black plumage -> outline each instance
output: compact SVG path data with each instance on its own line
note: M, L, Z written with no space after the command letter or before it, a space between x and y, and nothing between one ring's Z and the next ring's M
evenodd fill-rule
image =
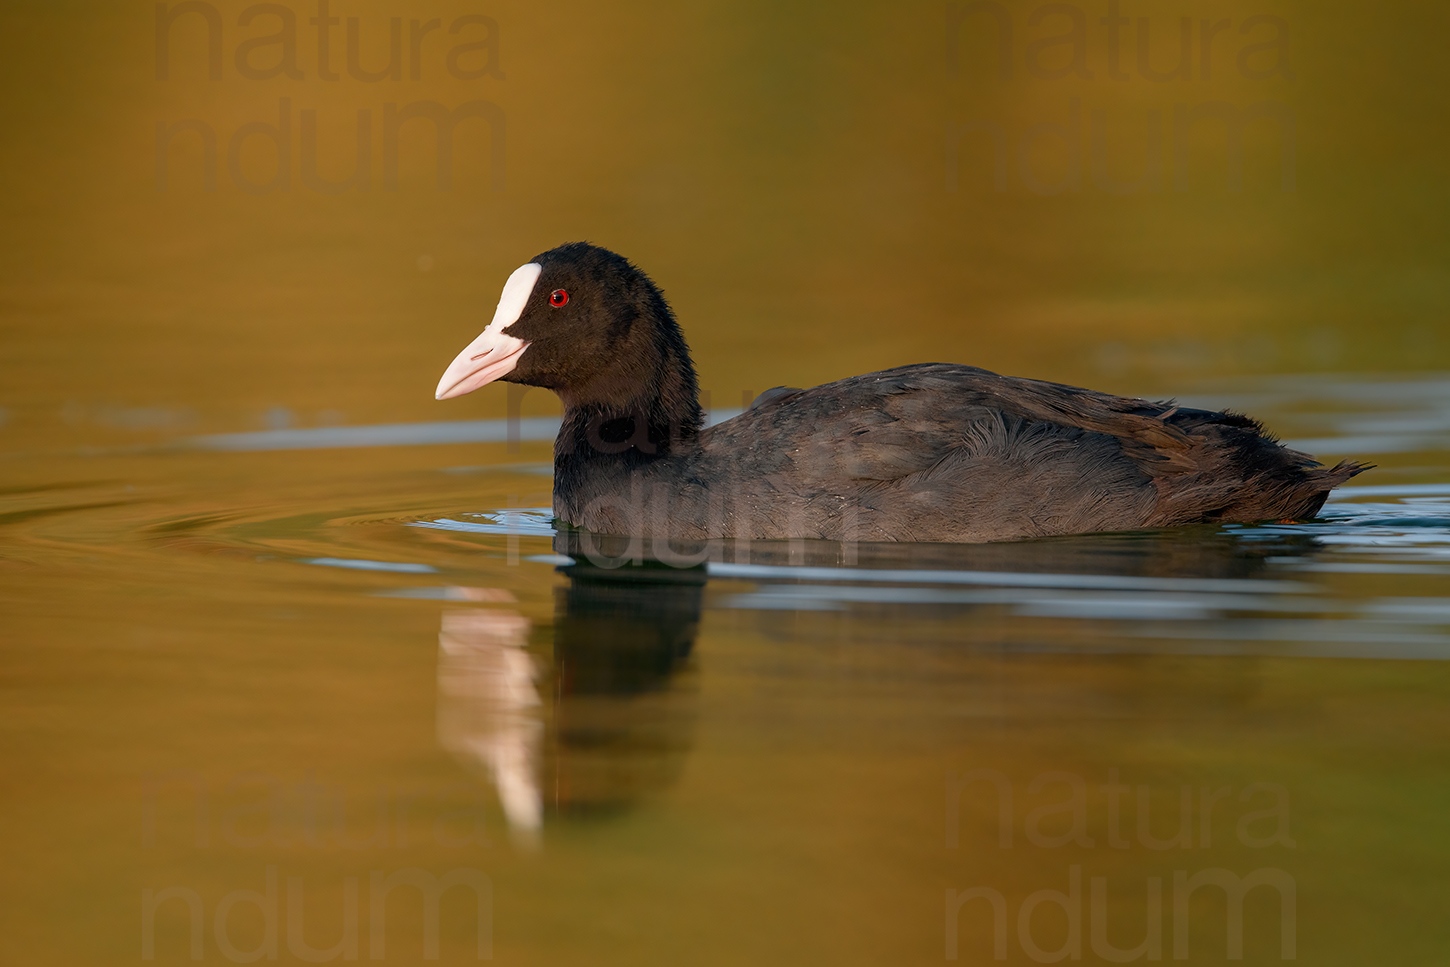
M1317 514L1329 491L1366 467L1348 461L1328 469L1306 454L1283 447L1247 416L1144 401L945 363L918 364L849 378L808 389L781 388L764 393L744 414L705 430L689 348L663 295L642 271L611 251L576 242L537 256L538 276L515 320L498 331L524 344L512 369L494 378L553 389L565 403L565 417L555 448L554 512L562 521L598 532L687 538L820 538L829 540L978 542L1220 521L1298 520ZM560 290L568 294L565 306L549 302Z

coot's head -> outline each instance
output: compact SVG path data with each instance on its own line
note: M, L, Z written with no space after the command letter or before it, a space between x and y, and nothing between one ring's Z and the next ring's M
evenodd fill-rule
M544 387L556 391L568 405L606 408L656 408L663 395L676 405L696 406L698 393L686 343L661 292L645 274L620 255L583 242L563 245L540 255L514 271L505 284L491 323L450 363L435 392L438 400L458 397L496 380Z

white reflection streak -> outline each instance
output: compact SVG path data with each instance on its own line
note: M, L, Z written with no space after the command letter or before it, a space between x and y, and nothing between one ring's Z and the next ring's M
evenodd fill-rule
M518 612L499 610L456 610L443 613L439 641L438 678L438 736L441 745L455 755L486 767L498 792L505 816L513 832L530 839L542 825L542 801L538 773L543 727L538 712L541 700L534 684L539 669L524 648L531 623Z

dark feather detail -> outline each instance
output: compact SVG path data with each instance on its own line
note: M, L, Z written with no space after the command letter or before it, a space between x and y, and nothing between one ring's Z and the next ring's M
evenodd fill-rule
M1331 490L1367 467L1349 461L1327 469L1308 455L1283 446L1246 415L1129 398L1048 382L1009 377L965 365L934 363L906 366L803 389L781 386L763 393L739 416L703 431L696 379L686 342L662 293L632 264L608 251L579 242L540 255L540 291L565 287L572 294L567 312L556 315L536 298L508 332L529 344L509 380L554 388L566 405L555 453L554 513L566 522L600 532L688 538L823 538L835 540L976 542L1218 521L1298 520L1315 515Z

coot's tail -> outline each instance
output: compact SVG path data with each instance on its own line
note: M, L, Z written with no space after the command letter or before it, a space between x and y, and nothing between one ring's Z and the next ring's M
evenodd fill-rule
M1172 408L1165 413L1166 422L1185 433L1188 472L1168 473L1155 479L1160 494L1153 525L1201 521L1252 522L1274 520L1303 520L1316 516L1332 490L1372 465L1346 460L1327 468L1311 455L1283 446L1256 421L1239 413Z
M1296 481L1286 507L1287 513L1283 514L1283 519L1300 520L1314 517L1320 510L1328 497L1330 491L1365 470L1372 469L1374 465L1352 461L1342 461L1331 468L1318 467L1302 470L1302 480Z

